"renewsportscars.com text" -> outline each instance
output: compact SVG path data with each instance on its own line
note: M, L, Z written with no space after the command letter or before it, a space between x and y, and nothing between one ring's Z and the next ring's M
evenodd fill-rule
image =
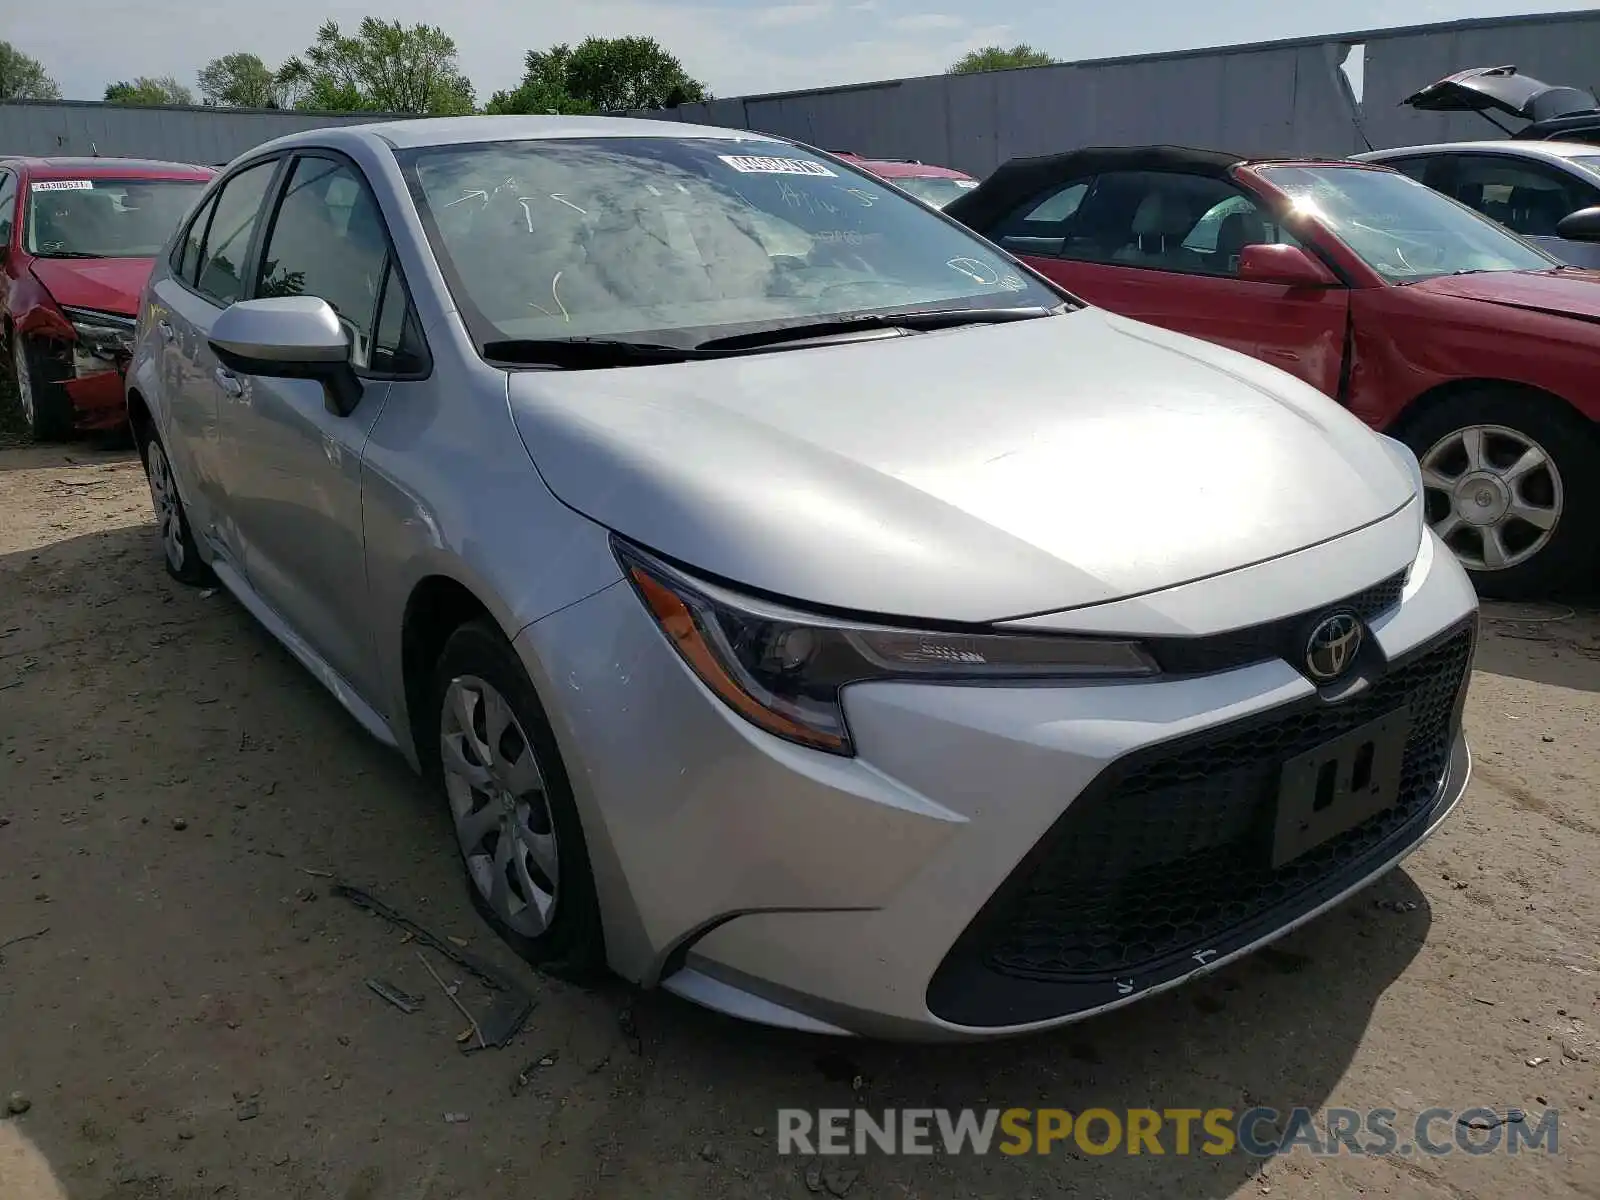
M1393 1109L1296 1108L1286 1111L1260 1107L1239 1111L1227 1108L1089 1109L1079 1112L1055 1108L967 1109L866 1109L778 1110L778 1153L813 1155L917 1154L1024 1155L1071 1151L1091 1155L1245 1155L1264 1157L1302 1152L1317 1156L1421 1156L1558 1153L1558 1110L1548 1109L1536 1114L1482 1107L1462 1109L1431 1108L1404 1119Z

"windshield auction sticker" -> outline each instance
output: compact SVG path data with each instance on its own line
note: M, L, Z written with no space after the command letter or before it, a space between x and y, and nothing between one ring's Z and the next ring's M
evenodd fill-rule
M93 190L93 184L90 180L46 180L32 182L31 189L36 192Z
M719 159L740 173L753 173L829 177L836 178L837 174L821 163L782 157L721 155Z

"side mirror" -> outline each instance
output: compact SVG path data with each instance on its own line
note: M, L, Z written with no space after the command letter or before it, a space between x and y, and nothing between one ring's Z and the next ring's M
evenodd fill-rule
M1600 241L1600 205L1579 210L1570 214L1558 223L1556 229L1557 236L1567 240L1585 242Z
M1254 244L1246 246L1240 251L1237 278L1245 281L1299 288L1325 288L1338 286L1339 280L1326 265L1299 247L1285 244Z
M320 297L288 296L235 302L215 320L208 344L226 367L242 374L273 378L300 378L323 383L328 410L346 417L358 404L364 388L352 368L350 337L331 306Z

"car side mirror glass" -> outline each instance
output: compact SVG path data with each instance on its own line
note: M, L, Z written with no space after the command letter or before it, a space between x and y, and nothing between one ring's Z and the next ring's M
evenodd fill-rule
M224 366L241 374L272 378L300 378L323 383L329 410L344 416L353 410L362 393L361 381L353 369L350 335L330 304L318 297L292 296L255 299L233 303L215 320L208 341Z
M1237 276L1240 280L1288 287L1323 288L1338 286L1339 280L1327 266L1300 247L1284 244L1255 244L1246 246L1240 251Z
M1595 206L1573 212L1559 222L1556 227L1556 235L1567 240L1589 242L1600 241L1600 206Z

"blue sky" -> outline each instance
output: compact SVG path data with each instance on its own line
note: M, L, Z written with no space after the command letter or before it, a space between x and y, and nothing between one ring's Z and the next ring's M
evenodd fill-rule
M1065 59L1142 53L1473 17L1538 12L1553 6L1512 0L1347 0L1338 6L1295 0L1118 0L1110 5L1039 0L823 0L559 0L469 0L450 6L431 0L146 0L75 0L72 21L62 20L59 5L29 0L8 0L3 37L45 63L69 98L98 99L109 80L171 73L192 86L195 71L212 57L236 50L253 49L272 65L304 48L327 16L354 26L363 15L441 24L459 43L461 62L482 96L516 83L524 50L596 35L650 34L658 38L720 96L937 73L968 49L985 44L1027 41ZM1600 7L1569 2L1564 9Z

